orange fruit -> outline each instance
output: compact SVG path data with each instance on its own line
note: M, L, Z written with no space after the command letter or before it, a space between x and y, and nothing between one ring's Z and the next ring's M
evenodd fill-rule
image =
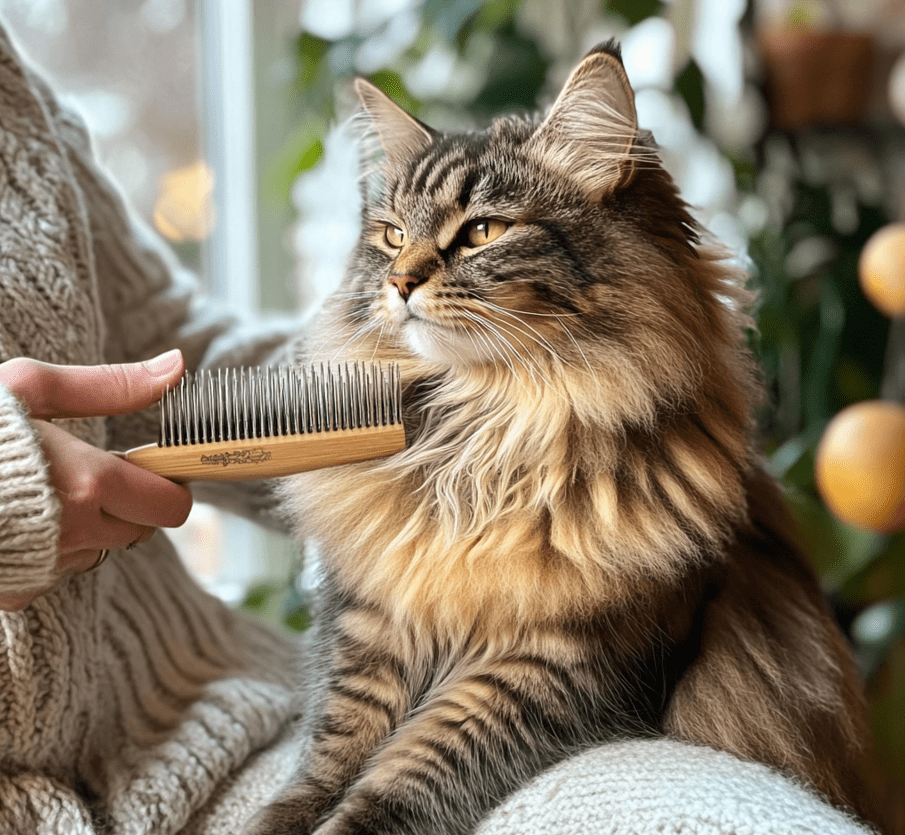
M882 312L891 318L905 315L905 223L893 223L885 226L869 238L862 250L859 260L858 271L861 288L867 298Z
M817 450L816 461L816 480L819 491L830 510L840 519L859 528L888 533L905 526L905 406L887 401L873 400L852 405L838 413L827 426Z

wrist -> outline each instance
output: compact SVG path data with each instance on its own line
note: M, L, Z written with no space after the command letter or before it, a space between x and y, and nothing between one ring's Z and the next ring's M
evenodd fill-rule
M60 506L50 481L47 463L43 455L39 440L32 427L22 404L10 391L0 385L0 516L5 520L0 535L0 552L4 565L0 575L0 595L33 594L35 590L48 588L55 582L60 524Z

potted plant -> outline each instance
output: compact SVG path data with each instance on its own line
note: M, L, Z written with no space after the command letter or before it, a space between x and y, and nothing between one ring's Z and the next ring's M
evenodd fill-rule
M854 126L864 121L874 61L874 40L872 35L845 29L837 9L829 2L818 6L804 2L796 2L759 29L758 40L764 63L766 92L771 124L778 129L793 131L815 126Z

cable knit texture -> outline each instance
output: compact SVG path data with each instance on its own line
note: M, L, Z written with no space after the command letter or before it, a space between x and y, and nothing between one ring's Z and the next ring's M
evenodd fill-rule
M47 468L23 406L0 387L0 592L52 589L22 612L0 612L0 835L233 835L291 773L297 752L288 726L295 707L289 678L302 648L229 610L194 585L163 532L134 550L113 552L100 569L68 578L55 577L60 508L48 481ZM0 360L22 355L62 364L137 361L180 346L190 367L269 362L289 349L287 328L251 332L196 299L193 282L152 235L135 222L93 162L86 130L19 58L7 35L0 27ZM480 828L481 835L582 835L586 833L811 833L853 835L864 830L793 783L761 766L742 763L727 755L666 741L613 744L566 761L505 802ZM88 443L119 450L151 441L156 431L153 413L60 422ZM263 484L243 484L213 494L260 520L275 519L271 494Z
M0 592L51 590L22 612L0 613L0 835L168 834L186 831L191 817L221 822L209 831L234 832L293 767L293 747L277 744L287 733L294 702L288 679L299 650L287 640L231 611L193 584L163 532L135 550L114 552L100 570L62 579L55 575L60 508L48 480L47 468L23 405L0 388ZM78 119L61 108L44 83L19 59L7 34L0 30L0 360L22 355L65 365L137 361L180 346L190 367L269 361L287 342L286 328L252 332L196 300L194 283L152 235L136 223L93 162L88 137ZM155 439L153 412L114 418L59 421L71 433L96 446L123 449ZM234 491L233 504L265 518L274 505L265 486L252 483Z
M48 587L53 583L59 530L59 506L47 480L46 465L31 429L18 401L6 389L0 388L0 502L3 512L0 521L0 585L13 588Z

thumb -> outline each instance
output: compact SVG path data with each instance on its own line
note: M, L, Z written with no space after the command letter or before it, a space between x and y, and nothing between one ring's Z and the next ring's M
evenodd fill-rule
M32 417L45 419L110 415L138 411L151 405L161 397L168 386L174 386L184 374L184 361L179 350L175 349L143 362L126 364L89 366L66 366L49 364L28 358L17 358L0 364L0 383L26 404Z

